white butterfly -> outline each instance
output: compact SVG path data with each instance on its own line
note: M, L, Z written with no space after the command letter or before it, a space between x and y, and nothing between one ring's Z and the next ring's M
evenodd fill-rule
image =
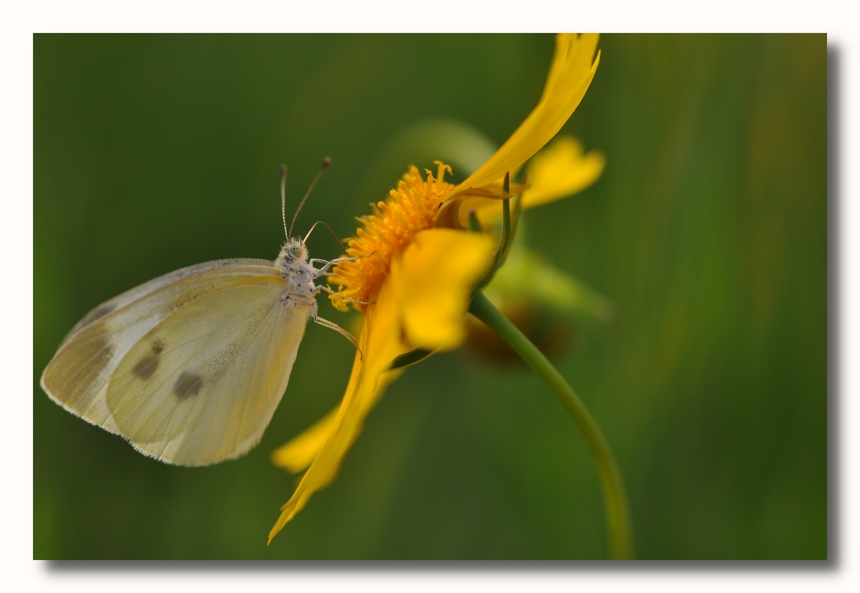
M243 455L259 442L286 388L308 317L347 336L355 344L355 340L340 327L317 316L316 293L327 288L313 284L337 259L315 268L322 260L309 260L304 238L291 238L284 224L287 240L275 262L258 259L227 259L187 267L145 283L95 308L71 330L42 374L41 385L51 398L71 413L129 440L136 450L170 464L206 465Z

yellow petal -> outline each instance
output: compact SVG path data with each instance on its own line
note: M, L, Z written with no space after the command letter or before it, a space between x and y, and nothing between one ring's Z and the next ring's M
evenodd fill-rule
M433 351L456 348L465 338L465 320L470 297L475 284L490 268L495 247L493 242L487 235L449 229L432 229L417 233L402 255L392 261L390 281L397 296L397 300L402 312L402 322L407 341L414 347Z
M489 184L502 178L506 173L515 171L549 141L559 131L578 105L590 84L598 66L600 53L594 57L598 39L597 34L581 35L559 34L556 39L556 50L542 97L535 108L499 150L482 166L455 189L454 193Z
M601 151L592 150L586 154L581 141L569 136L562 136L557 138L544 150L538 153L529 163L527 168L528 188L523 194L523 208L529 208L559 199L581 191L595 182L601 175L606 163L605 155Z
M399 375L399 371L386 371L392 361L408 350L401 342L398 310L393 289L384 282L372 304L366 308L359 340L363 358L356 354L350 379L343 399L325 439L289 501L283 505L281 514L269 535L269 544L285 524L299 512L315 492L325 487L336 477L343 459L362 429L365 417L377 402L387 385Z

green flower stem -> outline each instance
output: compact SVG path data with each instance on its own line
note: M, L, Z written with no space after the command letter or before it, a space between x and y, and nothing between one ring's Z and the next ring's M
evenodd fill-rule
M504 339L543 380L570 414L582 433L595 459L605 499L608 529L612 559L630 559L632 551L632 535L626 494L622 478L613 454L602 432L580 399L563 377L534 344L493 305L482 292L476 291L470 304L469 311Z

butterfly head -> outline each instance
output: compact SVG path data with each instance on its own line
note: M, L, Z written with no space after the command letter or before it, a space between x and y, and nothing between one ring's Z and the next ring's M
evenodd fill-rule
M278 259L283 259L288 262L297 261L307 261L309 256L307 248L302 238L298 237L293 237L288 239L282 248Z
M283 269L291 268L295 267L297 263L307 263L309 255L307 248L302 238L298 237L290 237L282 248L276 262L276 266Z

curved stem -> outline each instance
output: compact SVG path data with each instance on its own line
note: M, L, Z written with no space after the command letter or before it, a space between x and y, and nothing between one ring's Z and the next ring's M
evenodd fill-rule
M505 317L481 292L477 291L471 301L469 311L504 339L541 378L549 387L574 420L584 437L594 457L602 487L606 506L607 522L612 559L630 559L632 551L632 534L626 495L622 477L613 454L602 432L578 396L557 370L528 338Z

